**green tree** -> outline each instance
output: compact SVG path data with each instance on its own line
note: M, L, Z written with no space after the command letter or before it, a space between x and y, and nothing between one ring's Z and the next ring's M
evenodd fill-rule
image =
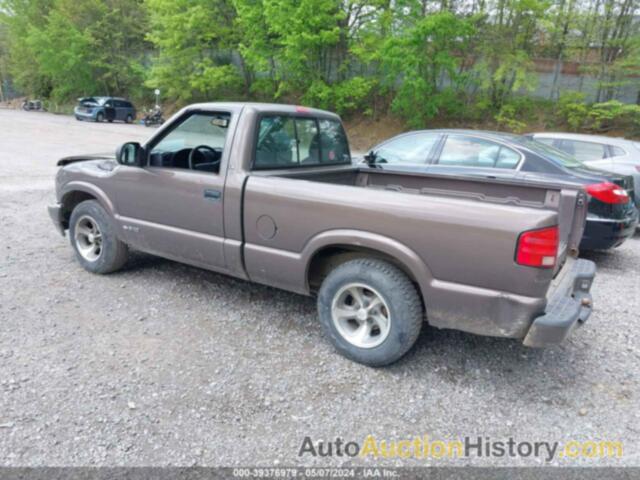
M144 66L145 56L150 47L149 43L145 40L145 34L148 28L146 11L140 0L84 0L80 3L76 0L65 0L70 18L79 18L76 22L90 36L92 53L89 60L93 73L106 94L125 94L135 97L141 97L143 90L143 83L145 76Z
M475 49L472 53L477 59L473 70L482 94L486 95L493 108L500 110L503 104L516 92L520 90L531 91L535 86L532 57L535 52L536 40L540 25L549 6L548 2L539 0L497 0L495 11L481 10L475 18L478 33L473 42Z
M57 11L52 11L48 16L46 25L42 28L31 27L27 32L26 43L32 52L40 75L46 77L53 87L49 95L57 100L71 98L75 95L89 94L95 85L95 81L92 75L92 70L89 60L92 52L91 47L91 39L88 33L81 31L66 17Z
M0 102L5 101L6 94L5 93L4 88L9 79L8 64L9 54L8 41L6 29L6 20L1 12L0 15Z
M41 72L36 57L37 53L28 40L29 32L34 28L44 28L47 22L47 16L53 5L53 0L0 0L0 9L3 13L2 20L6 28L6 40L8 72L16 86L26 92L42 97L47 97L51 92L52 86L51 79Z
M299 99L311 105L335 110L343 113L362 107L378 81L355 72L353 51L354 39L364 24L372 19L375 13L371 8L375 3L351 0L233 0L238 13L237 24L242 33L239 49L252 73L252 92L260 98L277 99Z
M346 15L338 1L332 0L235 0L239 15L239 23L246 35L240 45L241 50L254 70L260 72L268 72L270 83L262 82L258 85L266 89L265 93L278 97L289 94L303 95L314 81L318 80L326 84L331 84L340 74L341 67L336 49L341 45L341 25Z
M597 78L596 104L583 112L579 102L562 99L564 118L575 128L614 124L606 117L619 114L635 120L635 115L611 102L624 87L635 86L640 64L640 0L175 0L0 0L0 75L29 94L63 100L87 94L119 94L141 97L152 88L162 88L165 97L178 105L193 101L240 98L300 102L344 113L357 112L376 114L390 109L413 126L421 126L434 117L478 121L490 118L506 129L525 129L525 122L541 110L550 112L561 95L561 76L564 64L578 62L580 78ZM541 58L553 63L550 101L533 98Z
M416 22L398 35L390 38L382 45L381 59L385 75L384 84L394 92L391 106L393 110L407 120L410 126L419 127L438 114L451 99L449 92L444 86L448 84L450 89L456 90L460 79L459 70L462 55L474 28L468 21L458 18L450 12L444 11L419 18Z
M246 85L241 74L240 69L233 61L238 35L234 27L236 11L228 0L145 0L150 19L150 30L147 36L156 50L147 84L150 88L159 87L170 97L182 103L195 100L213 100L239 96Z
M5 20L8 27L9 47L9 68L17 85L28 93L66 101L79 95L102 94L138 94L144 73L141 65L145 49L144 32L146 28L146 18L141 3L136 0L7 0L2 4L6 11Z

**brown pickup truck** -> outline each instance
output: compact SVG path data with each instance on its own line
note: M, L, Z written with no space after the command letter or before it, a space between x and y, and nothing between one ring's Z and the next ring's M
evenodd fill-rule
M339 117L329 112L292 106L244 103L210 103L188 106L173 117L144 144L125 143L115 155L62 158L56 181L57 203L48 209L60 233L67 230L79 264L93 273L114 272L126 262L128 247L301 294L317 296L320 323L338 351L355 361L374 366L389 364L404 355L415 342L425 320L432 326L521 340L530 347L560 343L576 325L585 322L591 311L590 288L596 271L593 262L576 258L586 215L586 195L581 189L494 179L475 179L381 170L352 163L348 143Z

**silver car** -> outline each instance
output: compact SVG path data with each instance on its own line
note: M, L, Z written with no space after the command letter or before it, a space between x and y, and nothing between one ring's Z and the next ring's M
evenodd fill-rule
M634 179L634 185L640 186L640 142L621 138L594 135L563 133L546 133L535 133L527 135L531 138L564 151L579 161L593 168L624 175L631 175ZM640 207L640 190L635 188L635 204Z

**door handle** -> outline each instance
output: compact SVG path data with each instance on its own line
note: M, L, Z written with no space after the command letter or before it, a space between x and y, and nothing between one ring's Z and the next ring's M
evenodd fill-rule
M220 190L212 189L205 189L204 192L204 198L212 201L216 201L220 200L222 194Z

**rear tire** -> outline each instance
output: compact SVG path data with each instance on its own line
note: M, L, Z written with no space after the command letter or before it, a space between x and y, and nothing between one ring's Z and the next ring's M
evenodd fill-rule
M133 118L130 114L126 116L125 121L127 124L131 124L133 122Z
M95 200L88 200L80 203L73 210L70 219L69 235L71 244L76 254L76 258L82 267L89 272L103 274L114 272L119 269L126 263L128 255L128 246L117 237L115 225L106 210Z
M409 351L418 338L424 319L420 297L414 285L407 275L394 265L382 260L363 258L345 262L330 272L323 282L318 294L318 310L321 323L325 332L336 349L344 356L356 362L375 367L391 364L399 359Z

